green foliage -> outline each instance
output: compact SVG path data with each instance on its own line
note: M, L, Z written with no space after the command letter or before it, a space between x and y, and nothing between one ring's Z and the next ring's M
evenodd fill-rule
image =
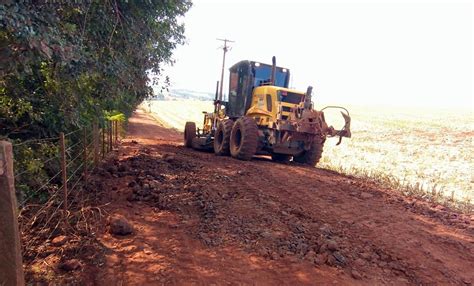
M156 0L142 1L113 0L109 1L64 1L39 4L35 1L13 1L7 4L0 4L0 45L2 55L0 59L0 138L19 142L33 138L56 137L59 132L67 132L91 125L94 120L99 120L102 126L106 119L125 120L142 100L153 95L148 76L151 72L159 77L163 65L173 63L172 54L176 46L184 42L184 27L178 20L187 12L191 5L189 1L160 1ZM49 173L41 163L51 155L38 144L15 147L16 170L30 170L34 179L25 179L26 185L37 185L32 180L40 179Z
M38 190L56 174L60 171L59 156L59 148L57 143L48 141L46 142L35 142L30 144L18 145L14 147L15 169L19 171L16 174L16 183L15 185L18 195L24 199L29 198L33 198L43 200L48 197L48 191L52 188L42 188L40 192L35 192ZM51 180L51 184L59 183L60 177L58 177Z
M113 111L111 112L105 112L105 118L112 121L118 121L122 122L126 121L126 115L118 111Z
M0 5L0 40L2 48L0 90L0 136L15 139L39 138L53 136L62 131L66 131L91 124L92 120L101 117L104 111L118 110L128 116L142 100L153 94L148 82L148 73L160 74L162 65L173 62L172 53L175 47L184 41L184 26L177 21L190 7L190 2L182 1L74 1L78 3L33 4L26 1Z

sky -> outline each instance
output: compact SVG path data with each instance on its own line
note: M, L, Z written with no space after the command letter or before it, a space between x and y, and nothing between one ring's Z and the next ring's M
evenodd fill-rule
M291 87L304 91L309 84L313 86L313 100L336 104L453 107L473 107L473 5L471 1L364 1L193 1L193 6L182 20L185 24L187 43L175 50L175 65L165 68L165 74L171 78L171 88L181 88L214 93L216 81L220 79L222 56L221 42L216 38L225 38L233 40L232 49L227 53L224 86L224 94L228 88L228 69L232 64L245 59L271 63L271 57L276 55L277 65L290 69L292 78L290 82Z

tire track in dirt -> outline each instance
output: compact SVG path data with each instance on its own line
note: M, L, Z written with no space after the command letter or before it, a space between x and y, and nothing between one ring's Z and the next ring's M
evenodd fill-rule
M307 167L297 164L277 164L264 157L247 162L183 148L180 133L161 127L144 113L137 113L130 121L128 138L123 142L117 158L110 160L108 167L100 170L95 183L105 191L102 200L109 203L107 212L122 214L135 226L135 233L127 237L116 237L104 232L100 239L107 250L105 267L97 275L97 284L191 284L225 283L246 284L366 284L402 285L407 284L443 284L470 285L473 281L474 258L472 216L462 215L438 206L401 197L396 193L366 181L344 176L330 171Z

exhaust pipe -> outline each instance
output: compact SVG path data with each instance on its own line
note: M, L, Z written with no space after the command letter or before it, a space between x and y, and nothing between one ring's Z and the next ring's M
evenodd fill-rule
M312 92L313 87L312 86L308 86L307 91L305 95L304 105L304 109L308 109L307 110L311 108Z
M271 85L275 85L276 69L276 58L274 55L272 58L272 62L271 79Z
M213 131L217 129L217 124L218 114L220 110L221 106L221 102L219 98L219 81L217 81L216 85L216 89L214 103L214 115L211 127L212 132ZM204 117L204 126L206 123L206 117Z
M216 88L214 103L215 109L214 107L214 112L217 112L218 107L218 103L219 89L219 81L217 81Z

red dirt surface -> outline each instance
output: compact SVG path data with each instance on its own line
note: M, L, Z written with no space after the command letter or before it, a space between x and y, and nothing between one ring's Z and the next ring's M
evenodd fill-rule
M105 258L98 268L88 268L87 283L99 285L200 285L217 284L242 285L329 285L471 285L474 281L473 216L460 214L434 204L403 197L395 192L362 180L341 175L334 172L293 163L289 164L277 164L264 157L255 158L251 161L241 161L183 147L182 133L162 127L148 115L138 111L130 120L127 137L123 141L117 155L103 169L99 169L95 179L96 186L103 190L101 201L109 215L123 215L134 228L133 234L124 236L111 235L105 227L98 235L99 242L103 245Z

